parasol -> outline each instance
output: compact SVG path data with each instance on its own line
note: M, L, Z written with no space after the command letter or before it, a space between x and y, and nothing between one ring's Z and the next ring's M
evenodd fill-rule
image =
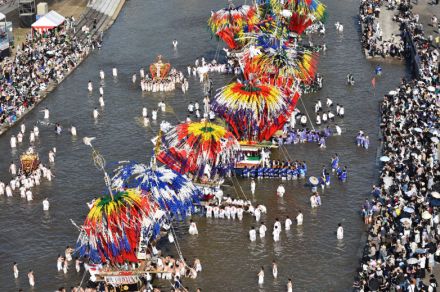
M433 191L431 194L432 197L438 199L440 199L440 193L436 191Z
M318 185L319 181L316 177L312 176L309 178L309 182L313 185L315 186Z
M412 130L419 133L423 132L423 130L421 128L417 127L415 128L412 129Z
M414 208L408 207L404 207L403 211L410 214L415 212Z
M410 218L401 218L400 221L402 224L411 224L412 222Z
M411 258L407 260L407 262L409 265L413 265L418 263L420 261L416 258Z
M162 167L150 167L144 164L139 164L134 162L122 161L114 171L112 179L112 187L119 189L130 188L136 188L142 190L164 210L170 211L173 215L180 215L184 218L187 213L193 209L193 203L198 201L199 196L199 192L188 178L172 170Z
M432 216L428 211L424 211L422 214L422 218L426 220L428 220L432 218Z
M438 143L439 141L438 137L433 136L432 138L431 136L431 141L434 143Z
M83 226L78 240L76 249L80 256L88 256L93 263L103 263L108 262L113 264L117 263L121 264L126 261L131 262L138 262L135 253L138 244L144 218L148 217L151 209L150 203L147 198L141 195L140 191L132 189L129 189L98 198L94 203L88 214Z
M387 156L382 156L381 158L380 156L380 161L385 162L391 161L389 160L391 159Z
M380 287L380 283L378 279L377 278L373 278L368 281L368 287L370 290L371 291L378 291Z
M231 130L239 140L261 141L270 139L275 132L281 129L287 120L294 106L294 102L298 97L299 93L295 93L296 98L289 98L281 91L277 87L266 84L256 84L252 82L245 83L237 82L233 82L219 90L213 101L212 106L213 111L226 120Z

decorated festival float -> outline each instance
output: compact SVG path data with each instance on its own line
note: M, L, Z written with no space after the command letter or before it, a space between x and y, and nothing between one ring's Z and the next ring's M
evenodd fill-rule
M234 135L223 127L214 123L206 121L200 122L189 122L180 124L176 126L162 136L160 146L160 150L157 156L158 160L172 169L182 174L187 174L193 181L202 183L215 182L219 180L226 175L229 170L234 166L236 156L240 147L238 142Z
M85 265L91 276L90 281L92 286L104 285L109 291L140 291L151 286L152 281L159 275L164 279L171 280L172 270L165 264L172 262L172 266L184 268L183 276L193 278L197 277L197 272L184 261L172 223L177 220L183 220L194 211L194 204L200 200L200 194L198 190L187 177L164 167L158 167L153 159L150 165L126 161L119 162L111 177L104 171L105 161L101 155L93 148L93 158L98 169L103 171L108 192L93 201L92 205L83 225L78 227L80 232L77 242L75 251L76 255L85 261ZM169 243L174 243L179 257L176 259L162 255L158 247L159 238L168 236ZM92 146L89 140L86 145Z
M169 72L170 72L171 66L169 63L164 63L160 54L157 58L156 62L150 65L149 69L151 78L155 80L161 80L167 77Z
M23 174L27 175L38 169L40 162L39 158L38 153L35 152L34 148L30 147L27 151L20 155L20 170Z
M324 5L316 0L288 0L284 1L270 0L259 0L252 6L244 5L236 6L230 1L228 7L212 13L208 23L212 34L227 45L230 51L229 55L240 65L244 81L237 80L219 89L212 102L212 109L217 115L225 120L227 127L238 139L242 150L241 160L236 164L237 168L250 167L262 165L269 156L268 148L277 146L270 141L294 115L294 109L305 88L316 82L316 73L318 50L302 43L302 36L307 29L318 22L325 21L326 15Z
M230 176L230 172L235 166L239 152L240 146L234 135L222 126L217 124L206 121L200 122L190 122L179 124L163 134L160 138L160 142L156 145L157 149L157 160L180 174L186 174L202 194L201 200L206 201L212 200L219 190L226 176Z
M145 74L142 70L141 75L141 81L140 83L142 91L156 92L171 91L175 90L177 85L182 85L186 82L182 72L177 71L176 69L171 67L171 64L165 61L162 55L158 55L154 63L149 65L149 74Z
M143 288L151 288L153 279L170 281L179 269L178 274L193 278L197 277L197 269L191 267L184 261L173 226L179 220L184 220L202 204L208 208L215 204L221 205L223 193L220 187L230 174L234 168L245 168L262 165L269 159L270 149L278 147L272 140L292 117L295 107L302 94L301 84L310 84L316 78L317 51L300 43L302 35L312 24L325 19L325 6L316 0L261 0L253 5L234 6L231 2L228 7L212 13L208 23L212 33L227 44L242 71L242 77L219 89L211 101L211 110L224 121L224 125L203 119L199 122L187 122L173 126L163 124L154 142L154 152L150 164L143 164L130 161L119 162L111 177L104 171L105 161L92 146L90 137L84 140L85 144L91 146L95 164L103 173L108 191L93 202L83 225L79 227L79 236L76 247L76 254L87 263L92 282L101 283L114 291L139 291ZM162 91L156 87L167 82L177 83L182 73L175 71L160 56L150 67L150 76L145 76L141 82L143 90ZM165 236L175 247L179 259L162 256L159 249L160 238ZM242 190L245 200L239 200L243 209L250 204Z

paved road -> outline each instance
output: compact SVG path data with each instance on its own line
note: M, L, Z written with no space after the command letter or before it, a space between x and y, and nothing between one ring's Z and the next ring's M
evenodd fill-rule
M400 35L399 24L394 21L393 22L393 17L396 13L396 10L387 10L385 6L381 6L381 11L379 16L379 20L378 20L383 33L382 38L385 42L391 40L392 36L395 35ZM397 40L400 38L394 38Z
M415 1L413 0L413 12L419 14L420 18L419 17L419 22L424 25L423 26L425 31L425 35L427 36L431 35L435 38L438 34L439 32L438 28L433 28L431 24L431 18L434 14L439 20L440 18L440 4L436 5L432 3L435 1L427 0L418 0L418 4L415 4Z

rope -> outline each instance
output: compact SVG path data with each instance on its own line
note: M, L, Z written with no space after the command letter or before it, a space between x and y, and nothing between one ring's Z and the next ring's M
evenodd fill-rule
M167 213L167 218L170 224L170 229L172 234L174 238L174 243L176 247L176 249L181 260L185 265L186 266L187 266L185 261L184 260L183 255L181 251L180 246L178 242L176 232L175 234L174 228L172 224L172 221L169 215ZM162 131L160 131L159 134L158 140L160 140ZM156 180L158 180L158 179L154 172L153 173L154 175ZM156 152L154 155L155 158L156 154ZM156 147L158 146L157 144Z
M288 158L286 159L291 160L291 158L287 150L284 146L285 145L280 145L280 147L279 147L283 154L285 158Z
M235 184L235 183L232 179L231 177L231 179L235 193L236 193L237 197L240 197L240 195L237 190Z
M175 111L171 106L167 105L167 108L170 110L167 110L167 111L172 113L175 117L178 122L180 123L182 121L177 115Z
M282 146L287 155L287 157L289 160L293 160L292 159L287 149L283 144Z
M179 288L184 290L182 291L187 291L188 292L188 291L183 285L180 280L178 280L176 281L180 284L181 288ZM169 280L168 280L172 288L174 288L174 287L173 283Z
M190 266L189 267L183 257L183 252L182 254L181 249L177 239L177 236L174 230L174 228L170 220L170 229L172 233L174 238L174 242L176 247L176 249L179 255L180 259L187 268L192 269ZM189 291L185 289L179 279L178 281L184 291ZM170 280L169 282L172 284Z
M247 202L248 200L248 199L243 190L241 186L238 182L238 180L235 176L232 178L235 178L235 180L237 183L243 195L246 200ZM234 186L234 190L235 188L235 183L233 180Z
M87 273L86 269L83 274L83 276L81 281L79 285L79 287L82 287L83 282Z
M176 232L175 234L174 228L170 220L170 229L174 238L174 242L176 247L176 249L180 258L185 265L186 266L187 266L185 260L184 262L183 254L182 254L180 246L178 242Z
M287 148L285 148L285 150L287 154L290 161L294 160L292 158L287 150Z
M280 145L279 148L282 153L285 159L286 157L287 159L287 156L282 145Z
M315 128L310 117L306 108L303 102L301 97L299 98L303 106L309 121L311 125L313 130L315 131Z

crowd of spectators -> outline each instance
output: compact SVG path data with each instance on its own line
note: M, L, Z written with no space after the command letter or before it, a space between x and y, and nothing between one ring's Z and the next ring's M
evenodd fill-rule
M427 84L422 81L404 82L392 95L385 96L382 106L383 159L384 163L381 174L379 187L374 186L372 193L374 197L372 201L366 200L363 207L364 220L369 226L368 237L359 274L359 278L354 287L366 291L379 287L380 291L431 291L423 281L427 273L432 273L435 262L440 262L440 205L439 184L440 172L437 149L439 132L438 127L439 96L438 89L433 90L435 84Z
M362 26L362 42L363 48L367 51L367 55L372 57L381 56L385 58L389 56L397 58L401 58L404 54L405 50L404 43L399 35L392 35L390 39L385 40L383 37L383 29L380 25L379 20L381 9L387 9L394 10L396 6L396 1L368 0L362 0L359 13ZM399 6L405 1L399 1ZM387 1L387 5L383 4Z
M437 44L439 40L435 40L432 35L428 36L425 35L423 24L419 22L419 15L412 13L410 4L406 4L404 5L400 5L399 9L399 13L395 16L395 20L401 23L401 27L404 32L412 41L408 45L408 49L411 50L413 55L417 54L419 58L416 58L416 64L418 71L417 73L420 79L427 83L433 82L437 81L438 63L439 52L437 49Z
M17 48L17 52L12 60L5 61L1 64L0 73L0 127L8 126L12 124L40 100L44 91L52 83L59 83L69 72L75 68L78 64L88 53L92 47L95 47L96 41L86 37L85 41L80 41L70 28L66 27L48 31L41 34L35 31L27 36L27 40Z
M383 138L383 155L381 159L383 164L380 177L380 184L372 189L373 200L365 200L362 212L365 224L369 226L367 240L357 277L353 286L355 291L436 291L437 283L432 269L440 259L440 192L439 141L440 84L438 80L437 53L431 42L424 37L423 30L418 23L418 18L412 14L409 6L403 8L401 2L397 18L401 23L405 23L410 31L420 58L420 77L410 82L403 79L399 88L385 96L381 108L381 127Z

